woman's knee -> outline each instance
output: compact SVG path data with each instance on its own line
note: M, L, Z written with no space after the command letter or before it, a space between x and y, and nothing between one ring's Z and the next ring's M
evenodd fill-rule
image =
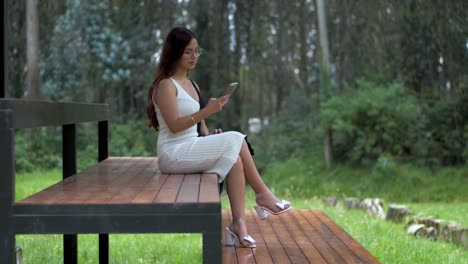
M241 157L242 156L238 156L237 159L236 164L241 167L243 167L243 163Z
M240 156L238 156L236 162L233 166L233 169L238 169L243 170L243 164L242 160Z

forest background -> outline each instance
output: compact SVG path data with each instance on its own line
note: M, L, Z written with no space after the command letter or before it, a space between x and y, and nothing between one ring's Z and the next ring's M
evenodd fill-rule
M218 97L229 82L238 81L240 86L223 111L207 119L209 129L237 130L247 134L255 150L255 161L263 177L276 194L291 200L297 209L318 208L326 213L383 263L467 263L468 251L457 245L412 239L399 225L374 219L360 212L324 206L319 198L330 196L345 197L380 197L387 204L394 202L407 204L411 210L459 222L465 228L468 224L468 165L468 0L351 1L299 0L282 1L260 0L66 0L62 1L6 0L4 4L6 37L6 89L0 91L0 97L87 103L107 103L110 108L110 156L156 156L157 132L147 127L146 110L148 89L153 79L165 36L173 26L186 26L194 32L203 51L195 71L190 77L200 85L203 98ZM21 199L62 179L61 127L16 130L16 199ZM166 263L196 263L201 261L201 236L184 235L112 236L112 258L118 262L137 260L153 263L164 255ZM24 249L26 262L60 263L61 236L53 235L53 240L39 236L19 236L17 241ZM95 124L79 124L77 132L78 162L79 171L97 162L97 129ZM85 264L97 261L96 237L80 234L80 258ZM191 244L183 251L168 247L174 244ZM252 193L247 193L248 204L255 202ZM223 210L229 207L223 194ZM150 243L159 251L146 250Z
M111 112L110 137L110 156L155 156L157 132L146 127L147 90L152 81L165 36L173 26L187 26L198 36L198 44L204 49L195 72L190 77L200 85L203 99L219 96L228 82L237 81L241 84L227 107L207 121L209 128L221 127L224 131L237 130L246 133L254 144L256 162L261 172L292 160L316 164L320 170L343 165L370 170L377 183L392 177L408 177L400 171L404 164L424 169L426 178L442 169L455 168L455 185L467 182L466 165L468 154L468 2L463 0L399 1L322 1L300 0L288 1L202 0L166 1L161 0L53 1L10 1L4 2L8 7L7 21L8 35L7 60L8 87L6 97L109 104ZM18 131L16 142L17 157L26 157L17 160L17 171L21 173L42 169L52 169L61 166L60 127ZM97 156L95 127L84 123L78 131L79 167L83 168L95 162ZM343 191L317 188L306 193L314 196ZM310 176L288 172L290 181L301 187L301 178ZM466 195L455 192L448 200L468 200ZM446 199L435 195L432 200Z

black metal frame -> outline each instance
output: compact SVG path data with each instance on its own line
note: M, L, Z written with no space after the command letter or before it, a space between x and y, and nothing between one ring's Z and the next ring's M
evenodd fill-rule
M38 225L40 217L33 217L23 221L23 217L35 211L34 206L17 214L14 195L15 187L15 129L24 128L31 128L43 126L62 126L63 179L76 174L76 123L98 121L98 162L108 158L108 106L104 104L61 103L42 101L11 99L0 99L0 147L0 168L2 168L2 174L0 178L0 223L1 250L0 257L0 263L14 263L15 234L23 233L28 234L41 233L40 229L25 231L29 228L15 228L22 221L26 226ZM77 263L77 232L71 232L67 234L66 230L55 232L64 234L64 263ZM108 252L106 247L100 254ZM49 212L51 208L44 210ZM61 214L56 211L56 215ZM101 257L105 259L109 257Z
M64 234L64 263L77 263L77 234L86 233L99 234L99 263L109 263L109 242L108 234L113 233L203 233L203 258L205 263L221 263L221 203L179 204L153 204L149 205L127 204L72 204L62 205L58 204L42 205L15 204L14 191L15 166L14 162L15 158L14 144L15 140L15 129L43 126L62 126L63 174L63 179L76 174L76 123L83 122L98 122L98 161L104 161L108 156L108 105L98 104L60 103L40 101L31 101L12 99L0 99L0 166L3 174L0 178L0 223L1 246L0 251L0 263L14 263L15 234Z

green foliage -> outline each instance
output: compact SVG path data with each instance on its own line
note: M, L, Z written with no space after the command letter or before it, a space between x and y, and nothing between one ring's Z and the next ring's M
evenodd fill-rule
M114 124L110 124L110 135L109 156L151 156L156 157L156 148L157 134L154 130L147 127L147 120L128 120L124 123Z
M36 170L45 170L61 168L62 164L62 154L61 127L52 127L50 128L37 128L29 130L20 130L16 132L16 171L19 173L30 172ZM124 123L110 122L109 129L109 156L156 156L156 142L157 136L152 129L147 128L146 124L146 120L130 120ZM78 170L84 169L96 163L98 155L98 145L97 126L91 123L77 124L77 136L76 140L77 148L77 163Z
M373 174L379 176L383 178L387 177L391 177L395 175L397 167L397 164L395 160L391 155L387 154L382 154L377 160L373 168Z
M396 156L407 156L415 153L423 126L421 109L416 99L405 91L399 84L378 85L363 81L359 81L357 90L346 91L344 95L334 97L323 104L320 113L321 128L331 127L333 134L333 143L334 156L339 160L347 160L357 163L370 164L384 153Z
M457 167L443 168L433 171L407 163L396 162L390 159L385 167L378 162L368 166L358 166L339 164L326 171L320 157L305 157L291 159L284 162L272 163L264 171L262 175L266 183L271 185L283 196L299 198L304 197L325 197L329 196L348 197L378 197L391 202L437 202L441 201L448 202L468 202L468 195L466 188L468 184L468 167Z
M308 97L303 89L293 88L285 101L286 107L281 111L277 117L272 120L270 125L266 127L264 134L260 138L256 138L251 141L262 140L267 140L268 143L263 144L267 146L267 150L264 154L268 156L269 161L273 162L276 161L286 160L292 157L315 154L322 150L316 146L319 146L319 140L317 132L317 124L316 107Z
M21 130L17 131L15 136L16 168L16 172L30 172L39 168L44 168L49 169L60 168L62 163L62 149L60 137L61 135L61 130L54 127L50 127L46 128L38 128Z
M468 159L468 93L441 101L437 101L432 105L425 106L425 117L427 121L424 129L425 133L421 131L420 135L424 135L425 144L421 146L424 158L427 164L433 167L443 165L457 165L464 164Z
M110 263L140 263L144 264L165 263L202 263L202 236L198 234L112 234L109 236L110 250ZM23 263L44 263L55 264L63 263L63 235L18 235L16 242L23 250ZM78 255L79 263L98 263L99 256L98 247L98 236L94 234L78 235Z
M51 47L50 54L46 57L41 66L42 70L42 77L45 81L42 89L49 99L53 100L70 101L103 102L105 96L116 92L111 89L114 83L120 83L130 77L129 60L130 48L128 43L114 27L111 18L111 10L106 2L67 0L67 12L57 20L50 43Z

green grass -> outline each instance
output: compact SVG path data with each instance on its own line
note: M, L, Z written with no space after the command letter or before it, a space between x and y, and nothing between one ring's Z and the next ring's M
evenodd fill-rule
M325 207L319 197L318 193L301 193L300 190L308 190L288 185L271 174L265 174L265 181L270 184L271 189L292 202L296 209L308 209L312 208L322 210L383 263L468 263L468 251L456 245L441 241L431 241L423 239L419 239L406 235L402 224L397 224L376 219L359 210L345 210L341 202L337 207ZM202 239L200 234L128 234L128 235L110 235L110 263L202 263ZM62 263L62 235L17 235L17 244L23 248L23 255L24 263ZM443 219L459 221L465 227L468 223L468 201L457 202L401 203L407 205L410 210L428 215L436 215ZM51 172L22 174L16 176L16 196L19 200L60 180L60 170ZM98 263L98 235L79 235L79 263ZM327 194L336 194L334 190L344 190L340 187L350 179L334 179L322 178L322 184L308 185L310 188L328 190ZM248 188L246 200L247 209L251 209L254 202L254 196L252 191ZM222 197L223 209L229 209L229 204L225 191ZM345 167L326 175L345 175ZM311 179L304 179L302 184L311 184ZM347 171L355 176L363 172ZM299 179L295 178L290 181L296 184ZM361 186L365 185L361 182L353 186ZM387 196L386 203L393 202ZM405 197L400 197L400 201L404 201ZM294 171L300 164L295 164ZM324 176L316 171L320 177Z
M321 162L313 158L308 159L292 159L282 163L272 165L263 173L263 177L269 182L274 183L274 187L283 194L294 198L311 197L319 198L328 196L347 197L377 197L391 203L426 202L468 202L468 195L466 189L468 185L468 166L457 168L446 168L435 171L406 164L396 164L390 169L383 171L374 167L369 168L355 167L348 165L336 165L332 170L326 170Z
M173 263L202 263L202 237L198 234L146 234L118 235L114 234L109 236L110 250L110 263ZM23 257L24 263L45 263L50 264L57 263L63 263L62 235L16 235L17 245L21 246L23 250ZM98 263L98 235L78 235L78 253L79 263Z
M449 243L441 241L431 241L424 239L415 238L406 234L403 225L377 219L360 210L346 210L341 201L337 207L329 207L324 205L320 200L313 199L311 200L295 200L295 207L299 209L314 208L322 210L349 234L369 251L373 255L383 263L468 263L468 251L459 246ZM449 207L448 210L439 210L438 212L441 216L448 217L454 213L448 211L453 207ZM434 203L431 206L442 208L450 204ZM458 208L468 207L468 203L460 203ZM464 221L468 220L468 214L461 217ZM409 208L416 208L419 204L411 204Z

